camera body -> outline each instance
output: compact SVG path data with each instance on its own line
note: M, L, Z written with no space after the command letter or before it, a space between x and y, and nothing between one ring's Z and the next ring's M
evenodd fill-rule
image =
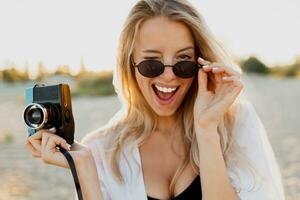
M43 85L35 85L34 87L26 89L25 93L26 105L23 116L25 122L28 127L29 136L35 134L38 130L43 129L49 129L55 126L56 130L56 134L66 140L69 145L73 144L74 140L74 120L72 112L71 98L69 86L66 84L59 84L57 85L51 85L47 86Z

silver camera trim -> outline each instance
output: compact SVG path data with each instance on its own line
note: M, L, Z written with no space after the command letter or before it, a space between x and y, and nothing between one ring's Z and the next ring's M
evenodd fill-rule
M26 125L30 128L36 129L37 130L43 127L46 122L47 124L48 118L48 113L46 108L37 103L31 103L29 104L28 104L24 110L24 118ZM38 108L42 110L44 118L43 119L42 123L40 123L40 125L31 124L27 124L28 121L26 117L28 112L33 109L35 109Z

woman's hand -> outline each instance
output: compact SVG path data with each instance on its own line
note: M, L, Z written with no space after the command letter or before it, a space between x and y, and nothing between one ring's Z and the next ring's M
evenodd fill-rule
M71 147L71 151L69 151L68 146L67 142L62 138L55 134L55 130L51 129L50 130L42 129L33 135L27 138L26 139L26 147L31 153L33 157L41 158L43 162L54 165L66 168L69 168L68 162L62 153L56 149L56 145L60 145L64 149L68 150L74 160L83 196L83 199L103 199L103 195L101 190L100 181L99 182L96 166L91 152L89 148L75 141L74 142Z
M235 71L229 67L221 63L212 62L212 63L199 57L198 61L200 65L204 65L203 68L199 69L198 76L198 94L194 106L194 122L196 127L206 129L213 130L217 130L217 127L220 121L228 109L232 104L236 98L243 88L243 85L240 80L240 73ZM216 86L215 91L209 91L207 87L208 72L212 72L216 81Z
M44 163L50 164L66 168L70 168L69 167L68 163L65 157L60 151L56 149L56 146L59 145L70 153L75 163L76 167L81 164L91 160L92 157L89 149L83 145L75 141L72 145L71 149L69 149L69 144L61 137L55 134L55 129L41 129L31 136L26 139L25 143L26 147L31 153L33 157L41 158Z

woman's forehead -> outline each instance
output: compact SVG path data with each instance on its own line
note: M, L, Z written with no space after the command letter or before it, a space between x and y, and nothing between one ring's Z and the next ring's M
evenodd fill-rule
M140 50L150 49L159 50L165 50L169 48L177 50L190 46L194 46L194 40L192 34L189 29L184 23L176 21L163 17L156 17L147 20L142 24L138 33L136 44L136 48Z

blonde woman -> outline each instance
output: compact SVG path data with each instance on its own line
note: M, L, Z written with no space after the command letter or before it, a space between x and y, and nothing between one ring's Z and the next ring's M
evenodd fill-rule
M116 200L175 199L236 200L284 200L284 193L278 166L264 128L251 103L241 99L240 94L243 89L240 68L230 58L218 44L209 31L202 17L190 3L184 0L140 0L132 9L127 18L121 34L113 83L123 108L104 126L87 135L81 143L75 142L71 147L70 152L74 159L85 200L111 199ZM54 150L57 143L68 149L65 140L55 135L55 130L41 130L26 140L26 145L33 155L40 158L46 163L68 168L64 155Z

